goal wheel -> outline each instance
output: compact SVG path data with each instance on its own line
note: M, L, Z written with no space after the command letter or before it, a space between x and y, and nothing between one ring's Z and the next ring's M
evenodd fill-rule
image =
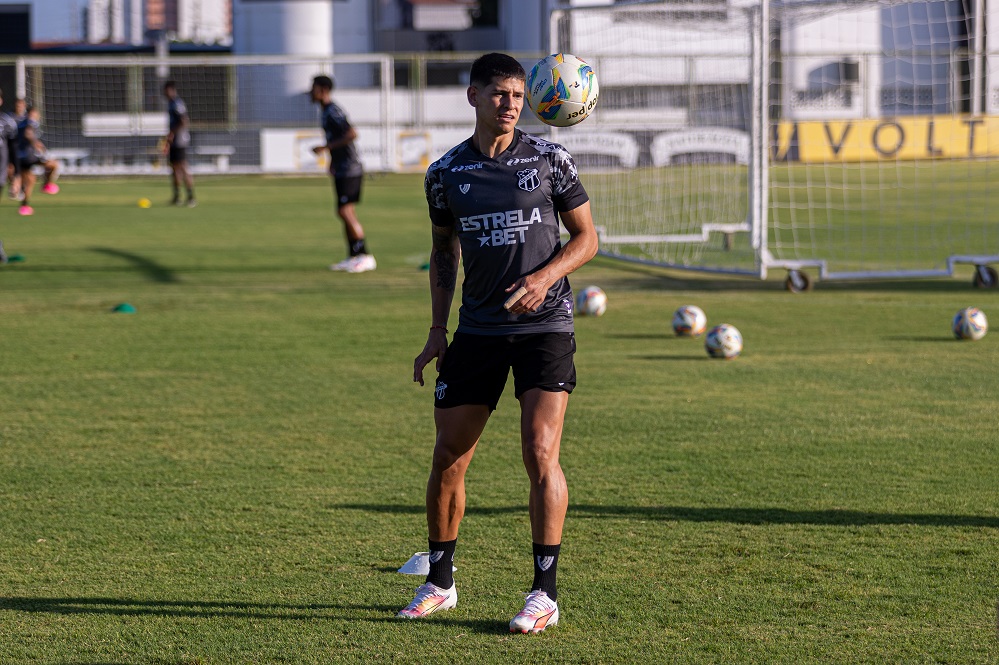
M793 293L799 293L810 290L812 286L811 280L805 272L795 269L790 269L788 273L785 283L786 290Z
M974 288L996 288L999 284L999 276L993 267L985 265L976 265L974 274L973 283Z

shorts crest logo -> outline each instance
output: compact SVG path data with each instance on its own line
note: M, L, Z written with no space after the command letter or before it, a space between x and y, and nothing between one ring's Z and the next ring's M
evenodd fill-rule
M447 386L447 384L439 380L436 385L435 392L435 396L437 400L443 400Z
M538 174L538 169L527 169L517 172L518 186L522 190L530 192L535 190L541 183Z
M467 184L463 184L459 185L459 189L462 194L467 194L470 189L470 184L465 183Z

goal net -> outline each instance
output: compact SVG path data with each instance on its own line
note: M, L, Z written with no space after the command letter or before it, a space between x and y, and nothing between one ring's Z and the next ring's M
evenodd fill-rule
M337 60L272 56L233 56L223 54L204 56L75 57L41 56L18 58L16 68L17 95L39 109L44 142L51 157L63 162L67 175L162 174L167 168L162 142L169 128L162 85L173 80L188 112L192 140L186 156L195 173L243 172L324 173L326 156L317 156L311 148L324 142L319 125L319 112L306 93L315 75L333 75L343 85L337 89L337 99L351 108L351 121L363 129L362 157L373 172L398 168L396 142L385 139L388 132L397 130L387 99L391 90L392 70L385 55L339 56Z
M600 83L600 99L593 113L583 124L555 133L556 139L567 147L580 165L601 237L602 251L626 259L665 265L749 273L757 271L752 228L751 161L763 149L753 132L754 112L753 68L754 26L760 18L727 2L710 0L696 3L654 3L577 8L552 14L552 50L572 53L593 64Z
M814 268L824 279L951 275L957 262L984 264L999 260L999 226L989 218L999 201L999 191L989 185L996 175L999 137L999 52L985 41L988 33L999 35L999 7L989 11L982 0L900 1L814 0L708 0L697 2L635 3L557 11L552 20L553 47L593 61L601 83L601 100L588 122L557 136L584 158L582 167L602 234L602 251L625 259L686 268L767 275L767 270ZM600 150L613 143L618 149L616 159L600 159Z

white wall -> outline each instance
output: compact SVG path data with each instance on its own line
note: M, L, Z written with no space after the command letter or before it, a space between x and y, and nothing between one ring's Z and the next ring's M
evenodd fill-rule
M265 55L286 54L331 59L333 53L332 0L233 0L233 52L238 55ZM305 93L309 87L313 76L320 73L314 63L255 67L238 83L240 109L250 109L250 120L265 122L270 120L295 118L315 121L315 112Z
M994 1L987 3L985 27L986 31L986 41L985 48L990 54L986 59L986 112L992 114L999 113L999 3Z
M183 41L189 40L196 43L209 44L229 44L231 39L227 23L228 13L227 0L179 0L178 9L178 38Z
M120 44L125 42L126 4L124 0L89 0L87 19L86 41L93 44L106 43Z
M880 56L865 57L865 54L879 54L882 50L882 24L880 7L871 9L844 10L828 15L785 19L782 25L782 43L784 75L784 92L783 109L786 117L800 119L876 117L879 113L876 103L881 85L882 60ZM848 95L831 80L828 93L819 98L814 83L809 77L826 66L832 67L848 58L858 63L860 70L860 81L855 87L856 94ZM817 96L804 101L799 95L808 92Z

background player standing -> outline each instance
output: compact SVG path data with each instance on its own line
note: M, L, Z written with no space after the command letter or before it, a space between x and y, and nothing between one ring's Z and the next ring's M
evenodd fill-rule
M4 112L0 111L0 194L5 185L11 180L10 175L9 168L12 158L10 147L14 147L17 136L17 123L10 115ZM2 91L0 91L0 107L2 107L3 101Z
M17 127L16 123L12 117L6 113L0 111L0 195L8 179L8 166L11 160L10 156L9 146L17 136ZM7 264L8 258L4 250L2 240L0 240L0 264ZM0 108L3 104L2 91L0 91Z
M178 95L175 81L167 81L163 87L163 93L168 101L168 133L164 140L169 163L171 167L173 192L172 205L181 205L180 188L182 181L186 189L186 200L184 204L188 207L195 207L197 203L195 196L193 178L188 165L187 150L190 146L191 139L190 130L190 122L185 102Z
M414 380L424 384L423 369L437 357L435 400L436 440L426 498L430 559L430 575L399 617L416 618L456 606L457 598L451 565L465 505L464 476L491 412L495 409L511 368L521 411L522 455L530 482L529 505L534 557L534 579L523 609L510 621L510 631L537 633L558 622L556 572L568 499L566 482L558 460L568 395L575 386L573 315L573 295L566 276L593 258L599 246L588 199L570 154L562 147L515 129L524 105L525 72L515 58L495 52L478 58L471 68L467 100L475 110L475 134L429 167L425 182L433 239L430 265L432 321L426 346L414 362ZM446 328L461 258L465 272L458 328L448 346ZM560 242L559 218L571 236L564 246Z
M330 76L321 75L314 77L310 94L312 101L322 107L321 125L325 135L325 144L314 147L316 155L328 150L330 157L330 171L337 200L337 214L343 223L348 247L348 259L329 266L330 270L358 273L376 269L376 261L366 248L365 232L357 217L355 206L360 200L363 177L363 167L355 146L357 135L356 129L350 124L343 110L332 101L333 80Z
M43 167L45 176L42 191L47 194L53 195L59 192L57 181L59 163L47 156L45 146L41 141L40 114L37 108L28 106L25 118L18 124L17 155L20 175L21 203L19 214L27 216L34 212L30 202L36 180L34 169L38 166Z
M8 130L7 143L8 158L7 173L7 180L9 184L8 197L19 202L24 199L21 190L21 180L19 164L17 157L17 143L18 133L17 129L20 122L26 118L27 110L26 100L17 97L14 104L14 112L12 116L7 116L13 121L13 131Z

